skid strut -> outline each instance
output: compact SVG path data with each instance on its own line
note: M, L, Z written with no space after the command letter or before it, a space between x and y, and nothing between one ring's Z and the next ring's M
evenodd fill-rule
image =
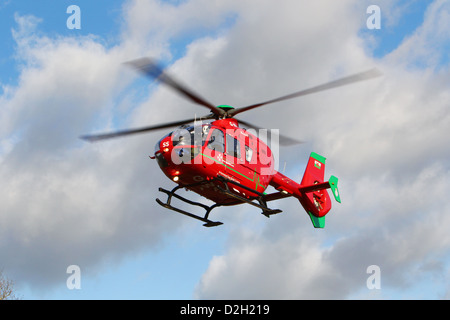
M272 215L283 212L279 209L272 209L268 208L267 203L265 199L266 195L257 191L247 187L241 184L225 178L219 176L217 179L224 182L225 188L218 186L219 190L224 193L236 199L254 206L261 209L263 215L269 218ZM238 194L231 191L227 183L230 183L245 189L250 192L259 196L255 199L259 203L257 203Z

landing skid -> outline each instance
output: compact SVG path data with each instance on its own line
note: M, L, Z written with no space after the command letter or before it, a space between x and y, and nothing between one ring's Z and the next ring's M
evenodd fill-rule
M215 178L216 179L184 186L177 186L170 191L159 187L160 192L166 193L168 197L165 203L157 198L156 200L158 204L166 208L204 222L203 226L208 227L212 227L222 225L222 222L209 220L209 214L214 208L222 206L222 204L215 203L214 205L210 206L197 202L192 201L175 193L180 189L197 186L217 180L221 181L225 187L217 186L220 191L221 192L237 200L237 203L247 203L261 209L263 215L268 216L282 212L281 210L268 208L266 203L265 194L258 192L240 184L222 177ZM172 196L182 201L191 205L200 207L205 210L205 214L203 217L186 211L173 206L171 204ZM256 199L257 203L231 191L229 187L229 183L233 184L258 195Z
M166 208L177 212L198 220L205 222L203 226L207 227L211 227L218 226L224 223L217 221L212 221L208 219L210 213L212 209L221 205L219 204L215 204L211 206L204 205L204 204L192 201L181 196L175 193L179 189L185 187L178 186L170 191L159 187L159 191L167 194L168 196L166 203L163 203L160 199L156 199L157 203ZM206 210L205 216L203 217L196 215L175 207L171 205L172 196L180 200L189 204L201 207Z

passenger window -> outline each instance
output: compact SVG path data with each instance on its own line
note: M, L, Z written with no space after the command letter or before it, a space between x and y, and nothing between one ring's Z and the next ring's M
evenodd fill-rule
M215 129L212 132L210 137L208 143L207 147L212 150L223 153L224 151L224 134L221 130Z
M246 161L249 162L251 162L253 154L253 150L248 146L245 146Z

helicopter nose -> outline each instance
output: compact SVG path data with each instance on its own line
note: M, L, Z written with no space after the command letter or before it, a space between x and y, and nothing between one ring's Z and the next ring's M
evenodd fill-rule
M166 138L162 138L155 146L155 157L157 161L160 168L164 170L166 168L170 165L171 165L170 153L170 149L169 147L170 143ZM169 156L167 155L169 152Z

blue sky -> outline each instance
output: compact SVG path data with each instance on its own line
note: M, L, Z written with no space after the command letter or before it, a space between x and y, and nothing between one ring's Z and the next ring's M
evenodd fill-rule
M327 11L306 1L294 2L287 0L285 6L277 8L268 1L258 5L243 1L218 1L216 6L202 0L176 2L170 1L0 1L0 103L0 128L1 202L5 204L1 217L0 268L17 283L18 294L25 299L81 299L306 298L306 290L317 298L405 298L449 298L448 277L450 240L440 228L434 232L440 244L427 235L448 207L413 195L433 178L448 176L447 151L436 151L431 141L440 142L447 124L445 100L448 94L448 41L444 23L449 7L442 1L346 1L341 5L325 0L320 5L332 8ZM249 207L216 213L225 224L216 228L203 228L198 222L156 206L157 188L174 186L147 157L164 132L101 144L84 144L76 136L91 132L183 119L204 112L161 87L123 69L119 63L146 55L158 57L178 76L216 103L254 103L331 80L340 74L356 72L375 66L384 71L387 81L326 94L301 100L312 108L299 110L297 104L281 104L279 113L262 112L245 115L242 119L285 130L285 135L299 135L308 142L295 149L280 148L280 163L288 163L285 174L300 180L309 152L314 151L327 155L327 173L341 177L342 207L334 203L325 231L314 230L299 204L292 199L275 202L285 212L267 220ZM379 263L382 273L382 290L375 292L366 289L365 266ZM377 3L381 10L381 30L366 30L366 6ZM73 263L81 267L81 290L68 290L66 267ZM81 8L81 30L68 30L66 8L75 3ZM445 195L446 184L440 181L428 192ZM418 102L428 106L430 113L423 117ZM323 108L330 104L344 106L342 111ZM410 160L404 165L397 162L400 154ZM433 161L421 155L433 152ZM425 122L418 125L415 114ZM395 242L386 253L385 247Z
M395 4L399 7L403 7L401 14L393 21L385 22L383 18L383 11L381 11L381 29L377 30L370 30L364 27L361 31L361 36L367 35L375 33L378 43L376 47L373 51L374 56L381 58L390 52L396 49L403 39L413 34L414 32L423 22L425 10L432 1L399 1Z
M32 15L42 20L39 26L39 31L51 37L64 36L85 35L90 34L99 35L105 43L114 44L121 22L121 9L122 1L99 1L83 3L82 12L82 26L81 30L69 30L66 26L66 22L70 15L66 13L68 7L73 4L73 1L53 1L46 0L38 2L26 1L19 2L7 1L2 1L0 8L2 19L0 27L1 37L4 44L2 52L2 70L6 68L10 68L6 74L2 72L2 81L9 80L14 78L3 78L7 75L13 74L16 78L17 66L8 63L9 59L15 55L15 44L10 30L16 26L15 19L15 15Z

